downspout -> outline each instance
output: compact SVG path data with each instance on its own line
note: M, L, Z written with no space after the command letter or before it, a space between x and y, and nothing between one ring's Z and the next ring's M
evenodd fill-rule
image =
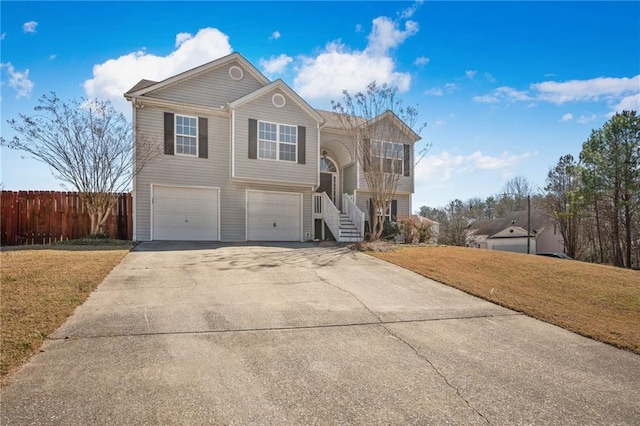
M136 193L136 187L137 173L133 175L132 188L132 240L137 242L137 213L136 202L137 198ZM137 158L136 153L137 136L136 119L136 98L131 98L132 106L132 117L133 139L133 171L137 170L136 169Z
M235 179L235 109L231 109L231 127L230 131L231 135L231 164L230 171L232 180L234 177ZM228 108L228 103L227 106Z

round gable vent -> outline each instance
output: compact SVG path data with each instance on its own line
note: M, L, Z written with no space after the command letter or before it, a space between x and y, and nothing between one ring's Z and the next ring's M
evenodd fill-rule
M286 101L285 97L281 94L277 93L272 96L272 102L275 107L280 108L284 107L286 105Z
M239 67L234 65L229 68L229 76L234 80L240 80L242 79L244 74L242 69Z

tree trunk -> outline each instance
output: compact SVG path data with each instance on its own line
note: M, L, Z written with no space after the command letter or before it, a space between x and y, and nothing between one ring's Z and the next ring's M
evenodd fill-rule
M600 263L605 263L604 258L604 250L602 240L601 229L599 217L599 210L597 198L594 201L595 213L596 227L600 257Z
M630 269L632 266L631 258L632 252L632 214L628 203L626 203L624 210L625 224L624 222L625 230L625 242L626 246L625 259L625 266Z

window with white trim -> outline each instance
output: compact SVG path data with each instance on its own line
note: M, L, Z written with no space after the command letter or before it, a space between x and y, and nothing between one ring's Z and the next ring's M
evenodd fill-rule
M295 162L297 161L297 127L288 125L259 121L258 128L258 158L262 159L266 159Z
M399 143L389 142L385 142L374 140L372 144L372 151L373 163L380 166L383 172L403 175L404 171L403 169L404 163L404 145Z
M198 119L194 117L178 115L176 113L175 118L175 153L181 155L198 156L198 143L197 137L198 133Z

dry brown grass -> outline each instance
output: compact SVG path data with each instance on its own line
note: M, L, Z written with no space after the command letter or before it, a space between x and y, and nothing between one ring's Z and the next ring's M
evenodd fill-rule
M89 295L106 276L129 252L130 246L113 250L97 249L93 247L67 247L63 249L26 249L4 250L0 253L1 271L1 304L0 309L1 333L0 373L2 378L18 367L38 349L49 334L57 329Z
M455 247L405 247L392 252L370 254L471 294L594 339L640 353L640 272L576 261L570 261L539 256Z

